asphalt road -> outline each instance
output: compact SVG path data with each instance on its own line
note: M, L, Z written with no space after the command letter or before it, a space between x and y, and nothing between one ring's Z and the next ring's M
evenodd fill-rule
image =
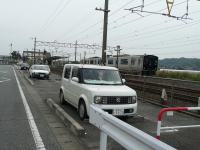
M10 66L0 66L0 96L1 94L0 101L0 117L1 115L0 122L0 149L28 149L32 150L36 149L34 141L29 125L25 111L19 91L13 71L12 67Z
M26 113L22 98L20 94L17 82L14 74L13 67L8 65L0 65L0 150L36 150L36 144L38 137L33 137L34 132L36 132L34 124L32 127L30 124L33 124L33 120L34 120L39 133L42 140L45 148L48 149L57 150L61 149L54 136L52 132L49 128L47 123L39 111L36 105L28 95L23 83L22 84L21 79L19 76L21 87L25 94L25 98L27 102L32 113L33 117L29 121Z
M174 147L178 149L185 150L189 150L193 149L197 150L200 149L199 145L200 133L200 128L189 128L187 129L183 129L169 130L161 133L161 140ZM148 103L144 103L138 100L139 105L138 106L138 115L144 116L144 119L139 118L132 118L127 120L127 123L155 137L156 135L157 118L157 114L161 108L161 107L156 106ZM63 109L82 125L86 129L87 133L86 137L79 139L84 143L91 149L99 149L99 139L100 133L98 129L92 125L87 120L83 122L78 118L77 110L68 104L63 106L60 105ZM59 105L58 93L59 95L60 81L60 77L56 75L52 74L49 80L44 80L32 79L34 83L34 87L40 96L44 99L48 98L52 98ZM164 117L163 125L166 126L191 125L200 125L200 119L187 115L180 113L174 113L174 117ZM112 149L115 150L120 149L124 149L120 145L113 141L114 140L109 139L108 145L108 149Z

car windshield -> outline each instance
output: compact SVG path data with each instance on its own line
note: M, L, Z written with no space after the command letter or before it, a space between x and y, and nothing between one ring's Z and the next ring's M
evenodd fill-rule
M49 70L49 67L44 65L35 65L34 67L33 65L33 70Z
M84 68L82 72L83 74L83 82L87 84L104 85L122 85L122 83L120 75L118 70L99 69L94 69Z

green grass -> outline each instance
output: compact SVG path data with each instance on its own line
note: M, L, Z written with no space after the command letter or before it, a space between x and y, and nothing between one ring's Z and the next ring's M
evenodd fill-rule
M180 79L185 80L200 81L200 73L192 73L178 72L163 71L157 71L156 74L157 77L170 78Z

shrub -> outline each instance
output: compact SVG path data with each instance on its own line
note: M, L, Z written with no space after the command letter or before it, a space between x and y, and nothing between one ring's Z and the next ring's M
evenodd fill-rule
M180 79L185 80L200 81L200 73L195 73L181 72L177 72L173 71L175 72L169 71L157 71L156 74L157 77L170 78Z

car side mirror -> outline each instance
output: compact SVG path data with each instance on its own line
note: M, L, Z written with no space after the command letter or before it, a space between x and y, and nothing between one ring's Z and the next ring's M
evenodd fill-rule
M126 82L126 80L124 79L122 79L123 84L127 83Z
M72 81L77 82L78 84L79 80L77 77L76 77L72 77Z

